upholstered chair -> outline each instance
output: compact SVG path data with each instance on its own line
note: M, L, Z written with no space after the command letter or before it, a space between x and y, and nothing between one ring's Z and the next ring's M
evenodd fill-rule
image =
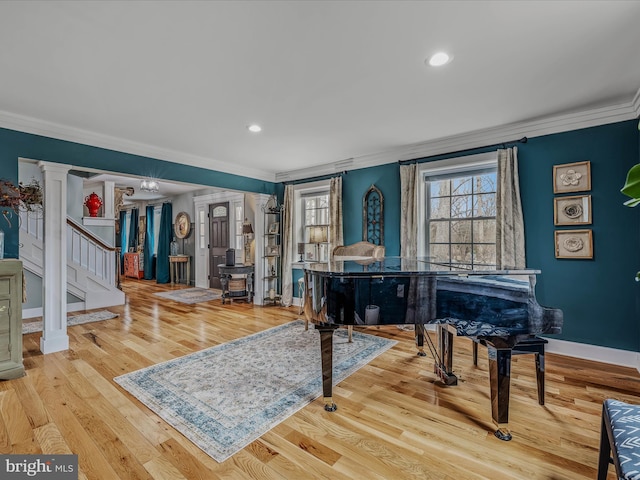
M384 258L385 254L385 246L380 246L366 241L363 241L348 245L342 245L334 247L332 253L332 260L352 260L359 261L376 260ZM352 326L348 326L348 341L352 343L352 334L353 328Z

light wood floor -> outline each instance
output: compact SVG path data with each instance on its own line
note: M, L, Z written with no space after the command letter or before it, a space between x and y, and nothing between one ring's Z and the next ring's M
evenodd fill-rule
M602 400L609 397L631 402L640 401L640 377L635 370L548 354L546 366L546 406L537 404L533 354L513 358L510 423L514 439L508 443L494 438L490 412L486 350L481 349L479 367L472 366L470 340L457 339L455 363L460 385L445 388L434 381L431 357L416 357L412 333L390 327L365 329L369 333L396 339L399 343L333 389L338 411L330 413L324 411L321 398L302 409L225 462L214 461L112 381L115 376L238 338L297 318L297 308L257 307L239 302L223 306L219 300L193 305L179 304L150 294L170 287L128 278L124 283L127 305L108 309L121 314L117 319L69 327L70 351L44 355L39 352L39 333L24 335L25 378L0 382L0 453L78 453L81 478L101 480L116 479L408 479L595 479ZM611 467L609 479L616 478Z

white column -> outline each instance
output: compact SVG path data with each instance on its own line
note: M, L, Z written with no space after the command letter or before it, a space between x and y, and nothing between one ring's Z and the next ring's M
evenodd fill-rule
M67 334L67 244L66 212L67 200L67 174L72 166L43 162L37 163L43 172L44 184L44 223L43 262L43 333L40 343L41 351L45 354L69 349L69 338Z
M104 181L103 200L103 217L107 219L115 219L115 182L111 181Z

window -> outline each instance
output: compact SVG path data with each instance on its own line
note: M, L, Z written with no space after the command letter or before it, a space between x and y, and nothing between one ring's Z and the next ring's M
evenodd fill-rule
M293 258L298 259L302 255L304 260L328 261L329 257L329 181L319 181L296 186L294 192L294 203L295 207L294 220L294 233ZM298 249L299 244L302 249L302 253Z
M451 167L451 160L449 168L432 166L423 170L424 178L423 194L425 218L424 233L425 242L421 250L435 262L451 264L457 267L473 269L490 269L496 267L496 202L497 172L495 161L487 162L469 162Z
M329 259L328 245L329 231L329 192L322 192L308 195L303 195L301 200L304 221L302 226L304 234L305 249L304 258L308 260L325 261Z

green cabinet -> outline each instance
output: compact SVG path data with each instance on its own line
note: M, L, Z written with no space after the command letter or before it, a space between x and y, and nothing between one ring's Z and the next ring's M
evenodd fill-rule
M25 374L22 353L22 295L23 291L22 262L14 259L0 260L0 380L19 378Z

